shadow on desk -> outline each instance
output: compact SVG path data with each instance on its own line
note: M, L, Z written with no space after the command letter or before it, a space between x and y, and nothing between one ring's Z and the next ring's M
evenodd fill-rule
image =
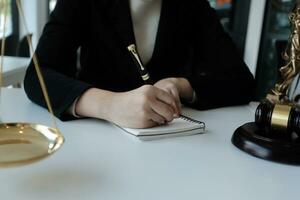
M102 176L98 173L96 174L92 171L88 170L64 169L58 168L56 169L48 170L35 172L31 174L27 174L25 177L24 182L20 181L20 188L26 193L36 193L38 190L40 194L45 194L56 193L62 190L71 190L75 188L81 188L85 189L93 187L97 183L102 182L98 180L103 178L99 176Z

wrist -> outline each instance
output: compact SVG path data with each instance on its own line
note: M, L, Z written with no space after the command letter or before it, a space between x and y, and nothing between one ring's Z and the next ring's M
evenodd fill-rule
M120 103L122 97L120 96L124 93L112 92L109 96L106 104L105 105L104 113L105 117L105 120L112 122L115 122L115 120L119 112L119 110L118 106ZM99 109L101 109L100 107ZM103 117L102 119L104 119Z
M185 78L177 78L177 89L178 87L180 97L186 100L187 101L192 101L194 96L194 90L191 85L189 81Z
M97 118L101 119L108 120L110 111L112 105L112 101L111 100L113 97L114 93L112 92L107 91L95 88L90 88L92 89L87 90L79 99L76 105L76 106L75 110L78 115L88 117Z

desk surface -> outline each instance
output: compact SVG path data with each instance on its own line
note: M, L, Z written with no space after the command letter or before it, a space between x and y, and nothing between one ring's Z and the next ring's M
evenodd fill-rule
M27 67L29 65L30 59L31 58L14 57L8 56L4 56L3 71L2 70L3 82L3 86L7 86L12 85L23 83L23 82Z
M111 124L98 120L82 120L64 123L58 122L60 129L66 138L66 142L60 150L51 157L35 164L19 168L5 169L0 169L0 198L13 200L20 199L40 199L47 200L54 199L73 200L82 199L97 200L101 199L106 200L161 200L190 200L209 199L247 200L260 199L269 200L298 199L300 194L299 188L300 172L299 167L274 163L258 159L247 155L236 148L230 142L233 131L240 125L253 119L253 106L240 106L219 109L202 112L190 111L191 115L200 120L205 120L207 127L207 133L203 135L188 136L147 142L142 142L128 135ZM51 125L51 121L47 112L29 101L21 90L13 89L3 89L2 94L1 114L3 122L22 121L33 122Z
M29 65L30 59L30 58L17 57L5 56L4 57L3 76L3 85L6 86L13 84L22 83L24 78L27 67Z
M19 70L25 67L26 69L30 61L30 58L20 57L4 56L4 64L3 73L5 74L15 70Z

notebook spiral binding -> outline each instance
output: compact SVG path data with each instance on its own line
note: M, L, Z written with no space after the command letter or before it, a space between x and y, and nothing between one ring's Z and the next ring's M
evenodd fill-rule
M205 130L205 123L201 121L194 119L184 115L180 115L180 118L186 121L198 124L202 125L204 130Z

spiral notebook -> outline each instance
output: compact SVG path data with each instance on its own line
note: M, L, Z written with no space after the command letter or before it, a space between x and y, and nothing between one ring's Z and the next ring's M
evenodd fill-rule
M182 117L173 120L173 121L165 125L150 128L144 129L138 129L126 128L120 127L128 133L137 137L142 140L151 140L165 138L169 137L184 136L199 134L204 133L205 129L205 123L191 118L183 115L180 116Z

